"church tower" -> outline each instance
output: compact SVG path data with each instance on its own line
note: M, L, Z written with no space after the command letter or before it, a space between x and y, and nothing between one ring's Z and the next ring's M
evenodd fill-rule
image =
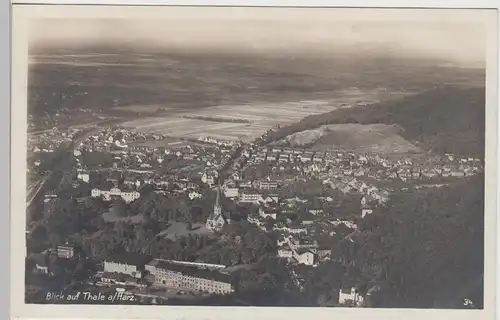
M220 204L220 189L219 185L216 189L217 194L216 195L216 200L213 211L208 218L206 222L206 226L208 230L213 231L218 231L222 228L225 223L224 216L223 218L222 212L222 208Z
M213 213L215 217L222 215L222 209L220 203L220 189L221 188L217 187L216 192L216 202L214 206L214 210Z

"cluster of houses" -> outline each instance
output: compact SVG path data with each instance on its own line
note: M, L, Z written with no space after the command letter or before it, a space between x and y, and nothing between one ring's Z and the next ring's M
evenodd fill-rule
M80 130L76 129L63 130L59 130L56 128L52 128L54 129L43 132L38 135L28 135L27 148L28 152L39 153L49 153L53 152L63 144L72 142L74 137Z
M132 202L140 198L140 190L146 186L151 186L156 194L185 194L191 200L203 198L200 189L200 182L194 182L188 178L176 176L165 176L145 177L141 178L137 177L122 177L116 178L109 176L106 180L105 185L98 188L92 188L90 196L96 198L102 198L106 201L110 201L114 198L119 197L128 203ZM77 179L82 183L89 183L90 179L90 174L86 171L78 172Z
M238 174L236 173L224 183L223 190L225 197L226 197L241 203L253 203L255 204L273 202L277 202L277 197L275 192L279 187L279 182L268 179L254 180L255 181L247 180L238 180L239 178Z
M389 191L381 189L373 185L370 185L354 177L333 177L326 176L326 179L322 181L324 185L329 185L333 189L341 190L340 191L345 194L353 193L357 193L365 195L368 202L372 203L376 202L380 204L386 203L389 199Z
M101 190L99 189L95 188L91 190L91 197L92 197L96 198L101 197L106 201L110 201L115 197L120 198L127 203L133 202L134 201L140 198L140 193L134 190L129 190L123 191L118 188L112 188L109 190Z
M231 153L236 146L233 144L217 144L199 141L190 142L178 140L164 142L162 147L155 147L155 141L161 141L169 138L162 135L141 133L126 129L118 128L106 128L96 133L81 143L75 151L75 157L79 157L82 152L92 152L96 151L110 153L113 157L117 167L125 167L128 169L155 169L160 168L173 161L178 162L187 166L198 166L197 170L202 170L205 168L220 169L229 158Z
M426 178L430 179L440 177L466 177L476 174L482 170L482 165L480 159L471 157L465 158L457 158L452 155L447 155L437 163L433 164L414 164L409 159L399 160L394 164L390 173L390 177L394 179L399 179L405 182L408 181Z
M356 154L352 152L340 151L315 151L282 147L260 147L252 146L242 154L246 166L251 166L266 164L275 172L290 170L297 174L309 175L328 174L333 176L356 177L366 177L379 180L386 179L393 179L405 181L441 177L461 177L473 175L482 170L482 164L480 159L476 157L457 157L449 154L443 157L431 158L421 162L409 157L396 160L390 160L377 154ZM245 166L241 164L237 169L242 170Z
M311 266L316 266L319 262L330 259L331 251L330 249L320 248L317 242L312 240L311 238L304 235L295 235L290 234L281 236L283 237L277 241L278 248L278 257L285 258L296 263Z
M222 147L232 147L238 144L236 141L224 140L214 138L212 137L202 136L197 139L197 140L204 143L216 145Z

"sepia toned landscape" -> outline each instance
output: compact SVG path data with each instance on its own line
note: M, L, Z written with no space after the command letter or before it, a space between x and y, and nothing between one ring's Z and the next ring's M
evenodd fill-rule
M485 38L480 20L453 20L445 26L421 20L384 22L317 19L306 9L303 16L267 20L256 14L239 21L219 17L196 20L129 21L128 25L106 19L70 20L39 20L31 36L28 79L28 109L25 302L32 304L109 304L179 306L274 306L378 308L483 309L484 297ZM70 298L54 300L53 291ZM468 40L463 40L464 29L469 31Z

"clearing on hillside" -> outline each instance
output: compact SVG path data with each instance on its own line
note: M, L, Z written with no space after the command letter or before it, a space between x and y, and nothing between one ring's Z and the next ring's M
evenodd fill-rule
M406 140L399 135L399 129L395 126L383 124L371 124L367 125L357 124L337 124L322 126L316 129L308 130L291 135L286 138L292 145L298 146L313 143L312 148L319 151L331 149L340 149L351 150L356 152L367 153L395 154L402 153L414 153L421 152L421 149Z

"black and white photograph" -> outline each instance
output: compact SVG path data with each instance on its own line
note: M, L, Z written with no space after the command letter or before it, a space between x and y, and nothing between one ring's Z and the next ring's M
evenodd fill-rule
M497 214L486 205L488 153L486 131L496 129L496 104L487 103L488 50L496 16L483 9L388 9L221 7L150 7L151 16L98 14L75 18L70 15L32 18L26 30L26 97L26 111L19 125L25 133L16 140L25 155L11 179L23 186L25 200L13 214L23 221L23 246L15 250L22 256L24 304L89 307L100 305L176 307L307 307L314 308L485 309L486 217Z

